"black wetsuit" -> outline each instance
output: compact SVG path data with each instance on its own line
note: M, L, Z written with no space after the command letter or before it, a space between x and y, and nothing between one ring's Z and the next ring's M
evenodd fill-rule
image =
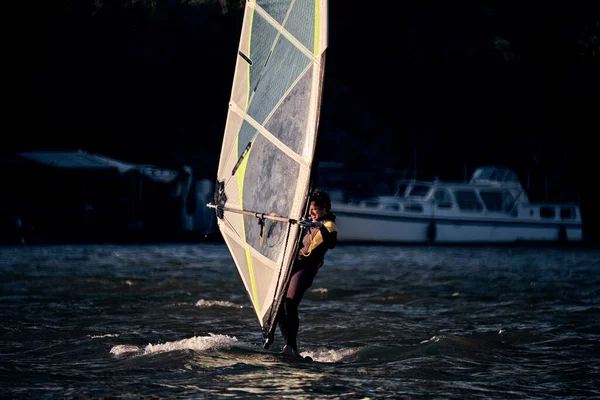
M324 256L328 249L332 249L336 246L337 238L337 228L335 224L335 214L329 213L318 220L324 226L306 228L301 241L301 247L296 260L292 268L291 276L285 296L278 313L278 323L286 344L297 351L297 336L299 325L298 306L306 290L311 287L313 281L318 271L323 264Z

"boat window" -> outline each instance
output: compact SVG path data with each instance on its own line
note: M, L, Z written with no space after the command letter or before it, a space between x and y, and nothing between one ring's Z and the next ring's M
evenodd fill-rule
M563 219L574 219L575 217L575 213L573 208L571 207L562 207L560 211L560 218Z
M438 189L435 191L434 198L435 202L438 208L451 208L452 206L452 199L447 189Z
M405 211L410 212L423 212L423 208L421 204L410 204L405 206Z
M473 180L477 180L480 179L484 180L485 179L489 179L490 175L492 171L488 168L480 168L475 171L472 177Z
M514 171L510 170L509 170L506 175L504 179L505 182L518 183L519 181L517 176Z
M379 203L377 200L365 200L363 203L365 207L371 207L375 208L378 207Z
M503 199L502 191L498 190L481 190L480 193L481 199L482 199L487 210L492 211L502 211L502 207Z
M512 207L514 203L514 198L510 192L506 190L480 190L480 196L484 203L487 210L492 211L504 211L508 212Z
M455 190L454 194L459 208L464 211L480 211L484 208L477 198L476 193L472 190L466 190Z
M399 184L396 190L396 196L403 197L404 197L404 195L408 186L408 184L406 183L403 183Z
M550 206L544 206L540 207L540 217L545 218L554 218L555 216L555 208Z
M400 211L400 206L397 204L386 204L382 207L386 210Z
M507 190L503 190L502 209L504 211L508 212L512 210L516 200L512 193L511 192Z
M491 180L500 181L502 180L502 171L498 169L495 169L492 173L489 179Z
M414 185L409 191L407 196L416 197L425 197L429 191L431 187L424 185Z

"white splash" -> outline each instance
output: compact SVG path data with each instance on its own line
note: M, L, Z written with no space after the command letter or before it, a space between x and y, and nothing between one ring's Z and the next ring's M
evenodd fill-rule
M218 335L210 333L209 336L199 337L194 337L177 341L163 343L161 344L147 344L143 350L133 345L119 345L115 346L110 350L110 354L118 356L128 353L140 353L142 355L188 349L198 351L204 351L212 349L228 349L239 344L237 338L224 335Z
M430 338L431 339L421 341L420 343L422 344L430 342L439 342L440 340L443 336L434 336Z
M338 362L344 358L350 356L358 351L360 349L356 348L356 349L347 348L345 349L319 349L312 351L307 351L301 352L301 356L305 357L307 356L311 357L314 361L326 363L333 363Z
M103 335L93 335L89 336L90 338L95 339L100 338L115 337L119 337L119 334L105 334Z
M111 354L115 356L119 356L128 353L136 353L140 351L140 350L137 346L131 345L116 345L118 346L114 346L110 351L110 355Z
M145 354L165 352L180 350L186 350L186 349L198 351L203 351L211 349L229 349L237 344L238 342L237 338L224 335L217 335L210 333L210 336L198 337L194 337L177 341L160 344L148 344L144 350Z
M197 307L212 307L216 306L220 307L241 308L243 308L243 306L227 301L207 300L201 299L194 305Z

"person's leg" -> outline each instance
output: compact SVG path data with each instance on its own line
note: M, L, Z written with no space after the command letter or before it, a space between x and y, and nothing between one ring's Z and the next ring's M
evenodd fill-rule
M281 302L273 324L279 326L281 333L285 343L287 343L288 333L289 332L287 318L286 314L285 309L286 298L288 297L288 293L294 293L298 292L298 283L301 278L300 275L301 269L298 268L298 263L293 267L291 275L290 282L287 289L285 290L284 297ZM263 348L268 349L274 340L274 329L267 338L263 344ZM299 294L295 294L296 296Z
M299 324L298 305L297 301L292 298L286 298L284 302L284 314L285 323L282 329L282 335L284 336L285 344L289 346L294 350L297 351L297 336L299 328Z
M297 271L292 277L283 303L283 312L280 313L280 329L284 338L286 345L290 346L297 353L297 336L299 329L299 322L298 307L306 290L311 286L316 272L309 268L305 268Z
M278 314L278 324L285 344L288 344L290 332L295 336L293 332L294 328L292 322L295 318L288 313L294 310L289 306L287 306L288 302L294 302L293 298L288 298L289 288L280 306ZM294 274L290 283L290 287L292 286L296 287L296 282L299 277L299 273ZM296 306L296 313L297 311L297 304Z

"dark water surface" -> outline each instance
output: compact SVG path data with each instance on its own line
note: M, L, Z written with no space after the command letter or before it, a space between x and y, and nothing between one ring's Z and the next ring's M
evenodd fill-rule
M301 354L311 356L315 362L294 362L260 349L261 331L226 246L219 243L199 244L0 247L0 385L0 398L212 398L229 397L271 399L290 398L343 398L460 399L465 398L588 399L600 397L600 249L526 247L431 247L339 246L328 254L326 263L300 307L301 328L299 340ZM282 346L278 336L272 350Z

